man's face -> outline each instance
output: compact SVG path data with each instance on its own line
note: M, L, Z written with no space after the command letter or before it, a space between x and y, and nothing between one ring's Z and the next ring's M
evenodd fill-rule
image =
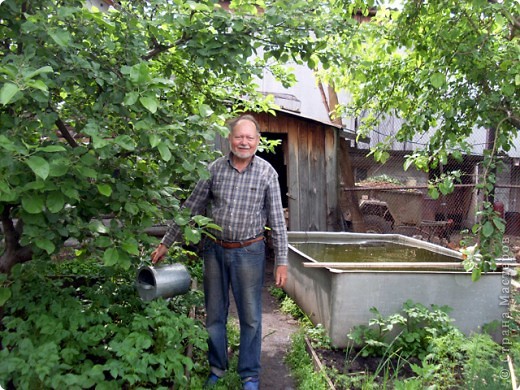
M237 157L243 159L247 159L253 156L256 152L260 139L259 134L258 134L254 123L248 120L240 120L229 135L228 139L229 139L231 151Z

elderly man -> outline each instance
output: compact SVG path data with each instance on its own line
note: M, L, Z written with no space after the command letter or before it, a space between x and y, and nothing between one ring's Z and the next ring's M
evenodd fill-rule
M240 342L238 370L243 383L243 389L252 390L259 388L260 363L262 331L262 303L261 294L264 280L265 258L264 230L267 225L271 229L275 256L275 282L278 287L283 287L287 277L287 235L277 173L268 162L255 155L260 139L260 130L257 121L251 115L244 115L230 122L229 142L231 151L229 155L220 158L209 165L210 179L199 181L184 206L190 209L193 216L205 212L223 230L214 232L216 240L205 240L203 253L204 265L204 283L206 314L206 327L209 335L208 348L208 357L211 372L206 383L206 388L215 385L228 369L227 340L226 328L229 305L229 290L231 286L237 308L240 326ZM179 227L173 223L152 255L152 263L162 260L171 245L180 238Z

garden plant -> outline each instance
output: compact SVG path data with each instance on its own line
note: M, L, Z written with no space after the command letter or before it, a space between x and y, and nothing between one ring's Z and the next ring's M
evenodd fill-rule
M519 19L517 1L443 0L432 2L402 1L399 7L389 8L375 0L273 1L162 0L104 1L108 9L88 8L85 0L0 0L0 335L0 385L6 388L166 388L173 385L198 387L204 374L204 331L199 317L189 313L202 302L197 291L175 299L144 304L135 296L134 273L157 241L146 229L173 220L183 227L184 244L197 244L212 221L200 216L190 218L180 208L193 183L207 176L207 163L215 158L214 138L225 133L225 120L243 111L266 111L274 114L273 98L260 93L258 85L264 74L271 74L285 87L297 82L291 67L304 65L317 74L320 85L329 84L330 92L348 90L352 98L349 107L330 105L331 119L342 113L356 117L363 109L373 113L359 129L365 134L387 114L406 119L406 125L392 138L404 142L415 134L437 129L426 149L409 155L405 166L428 170L468 152L468 140L474 128L494 128L492 146L485 151L485 174L479 187L487 197L472 232L477 242L466 263L476 279L493 266L502 249L503 220L491 209L496 170L500 168L500 156L511 149L519 127ZM437 338L439 345L428 345L420 364L413 366L423 381L452 366L443 357L461 356L455 367L476 370L487 379L499 365L479 363L497 347L488 340L478 339L471 349L459 354L447 349L464 338L450 331ZM439 177L431 183L431 195L450 192L457 175ZM376 160L385 162L391 139L371 151ZM180 246L171 259L186 259L187 253ZM372 15L379 10L372 23L359 23L359 18ZM201 271L192 264L195 276Z
M287 359L299 384L299 388L328 389L331 382L336 389L463 389L510 389L513 381L509 360L520 362L520 344L518 340L518 313L516 309L507 325L509 329L508 337L512 337L506 344L497 342L486 332L465 335L456 328L448 314L450 308L433 306L428 308L419 303L408 301L403 304L402 311L383 317L375 307L370 310L375 316L368 324L356 326L348 336L351 341L350 346L339 351L328 344L320 326L314 326L308 321L302 321L302 330L294 335ZM319 371L306 350L305 337L309 338L323 368ZM306 316L300 312L300 319Z

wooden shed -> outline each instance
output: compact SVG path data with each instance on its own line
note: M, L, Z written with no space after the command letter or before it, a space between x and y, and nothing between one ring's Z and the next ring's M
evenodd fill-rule
M341 216L338 205L338 165L337 155L338 135L341 128L330 123L326 123L303 117L288 111L278 110L275 115L264 113L251 113L260 123L262 135L268 139L281 139L282 142L274 154L259 152L257 154L271 163L278 172L284 208L287 210L288 230L295 231L339 231L341 226ZM229 151L229 146L225 140L221 140L219 148L224 152Z

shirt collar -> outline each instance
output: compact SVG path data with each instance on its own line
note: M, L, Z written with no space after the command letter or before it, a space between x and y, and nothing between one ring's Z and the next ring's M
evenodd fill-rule
M229 152L227 159L228 162L230 166L231 167L235 168L234 167L232 160L232 157L233 153L231 152ZM253 165L256 155L257 154L254 154L248 166Z

